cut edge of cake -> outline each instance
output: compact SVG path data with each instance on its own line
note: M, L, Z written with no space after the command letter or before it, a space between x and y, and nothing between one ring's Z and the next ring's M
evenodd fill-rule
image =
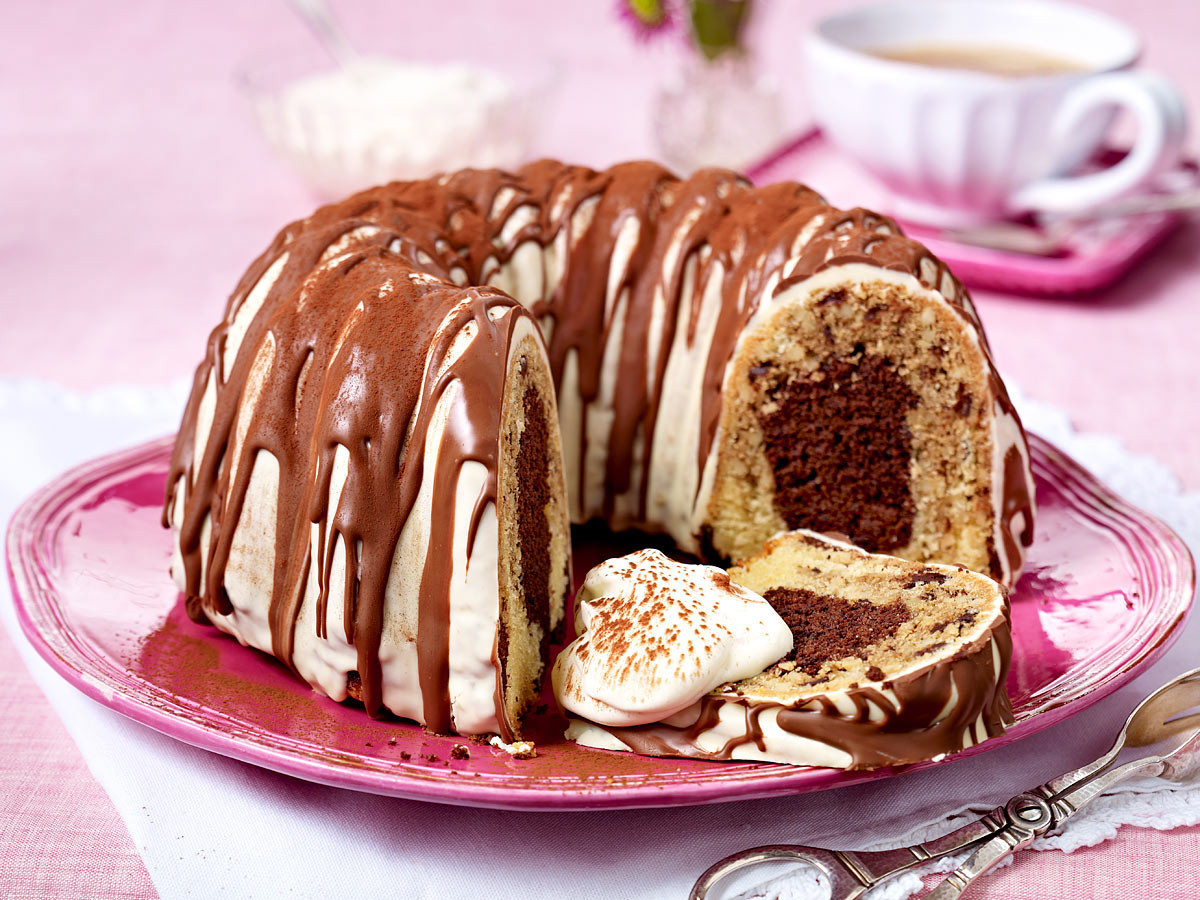
M853 262L825 269L778 292L750 321L726 373L717 465L710 480L711 546L724 558L734 560L753 554L773 533L798 528L846 533L859 546L919 562L952 561L1011 585L1020 572L1034 517L1033 482L1024 434L975 323L955 304L911 275Z
M504 718L499 735L507 742L522 737L521 717L537 702L549 661L549 644L562 635L571 583L571 539L566 483L562 453L553 383L541 338L530 329L513 341L503 401L497 510L500 526L498 556L500 611L496 637L497 678Z

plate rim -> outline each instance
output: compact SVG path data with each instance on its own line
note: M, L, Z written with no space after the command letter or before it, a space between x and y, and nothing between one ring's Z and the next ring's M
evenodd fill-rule
M1125 500L1068 455L1043 438L1029 434L1031 450L1046 463L1086 487L1093 496L1155 537L1153 549L1162 556L1158 570L1179 576L1164 598L1166 617L1152 642L1143 642L1135 655L1084 691L1056 703L1052 698L1012 725L1005 734L940 760L864 772L764 763L712 763L730 771L730 780L683 781L669 786L578 782L568 787L454 780L447 770L372 770L299 753L203 724L180 712L180 704L151 704L87 669L89 657L76 646L76 661L60 655L34 619L49 617L70 647L78 642L53 600L54 589L39 583L37 552L57 514L88 485L154 461L173 445L174 434L102 455L64 471L27 497L13 514L6 533L6 564L15 614L24 636L56 674L88 697L138 723L187 744L266 769L324 785L382 795L444 804L528 811L583 811L696 805L774 797L845 786L944 765L1007 745L1061 722L1116 691L1158 660L1178 638L1193 606L1197 576L1192 553L1180 536L1158 517Z

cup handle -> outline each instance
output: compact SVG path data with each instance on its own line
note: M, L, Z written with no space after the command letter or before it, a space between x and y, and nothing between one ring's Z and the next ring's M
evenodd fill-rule
M1112 199L1130 190L1177 159L1186 132L1187 118L1183 100L1172 83L1157 73L1137 71L1110 73L1088 79L1066 94L1052 129L1057 144L1099 106L1116 105L1128 109L1136 120L1137 134L1133 147L1121 161L1103 171L1073 176L1056 176L1038 180L1017 190L1009 200L1012 212L1036 211L1063 214L1078 212Z

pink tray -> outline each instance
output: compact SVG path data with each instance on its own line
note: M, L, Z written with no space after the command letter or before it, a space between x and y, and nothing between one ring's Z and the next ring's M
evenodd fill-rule
M59 674L94 700L181 741L299 778L369 792L463 805L549 810L685 805L813 791L939 765L1010 743L1060 721L1112 692L1160 656L1177 636L1194 596L1194 567L1186 547L1167 526L1116 497L1055 448L1034 438L1032 448L1041 516L1028 570L1013 594L1014 662L1009 685L1017 721L1006 735L941 762L866 773L769 764L658 759L578 747L561 739L562 719L547 713L537 721L538 758L521 762L485 745L469 744L470 759L451 759L455 738L431 736L404 721L373 721L360 710L317 695L274 660L187 619L167 573L171 539L158 522L171 439L165 439L95 461L65 474L24 502L8 532L8 564L18 619L29 641ZM607 546L580 546L579 573Z
M1045 296L1077 296L1097 291L1117 281L1182 222L1181 213L1161 213L1122 220L1097 223L1078 230L1059 254L1045 258L961 244L947 239L939 229L911 221L900 220L905 232L925 244L934 254L943 260L968 287ZM861 206L888 213L892 202L887 190L832 146L818 129L804 132L747 170L750 177L759 185L788 179L806 183L823 194L832 205L844 208ZM1185 162L1161 177L1161 184L1175 190L1196 186L1200 179L1194 162ZM1105 150L1091 163L1094 168L1110 167L1124 155L1119 151Z

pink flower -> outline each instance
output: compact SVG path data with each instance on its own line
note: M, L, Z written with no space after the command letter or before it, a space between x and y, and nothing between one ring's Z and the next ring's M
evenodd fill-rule
M675 3L670 0L617 0L617 11L619 16L631 26L638 41L647 41L673 30L677 13Z

